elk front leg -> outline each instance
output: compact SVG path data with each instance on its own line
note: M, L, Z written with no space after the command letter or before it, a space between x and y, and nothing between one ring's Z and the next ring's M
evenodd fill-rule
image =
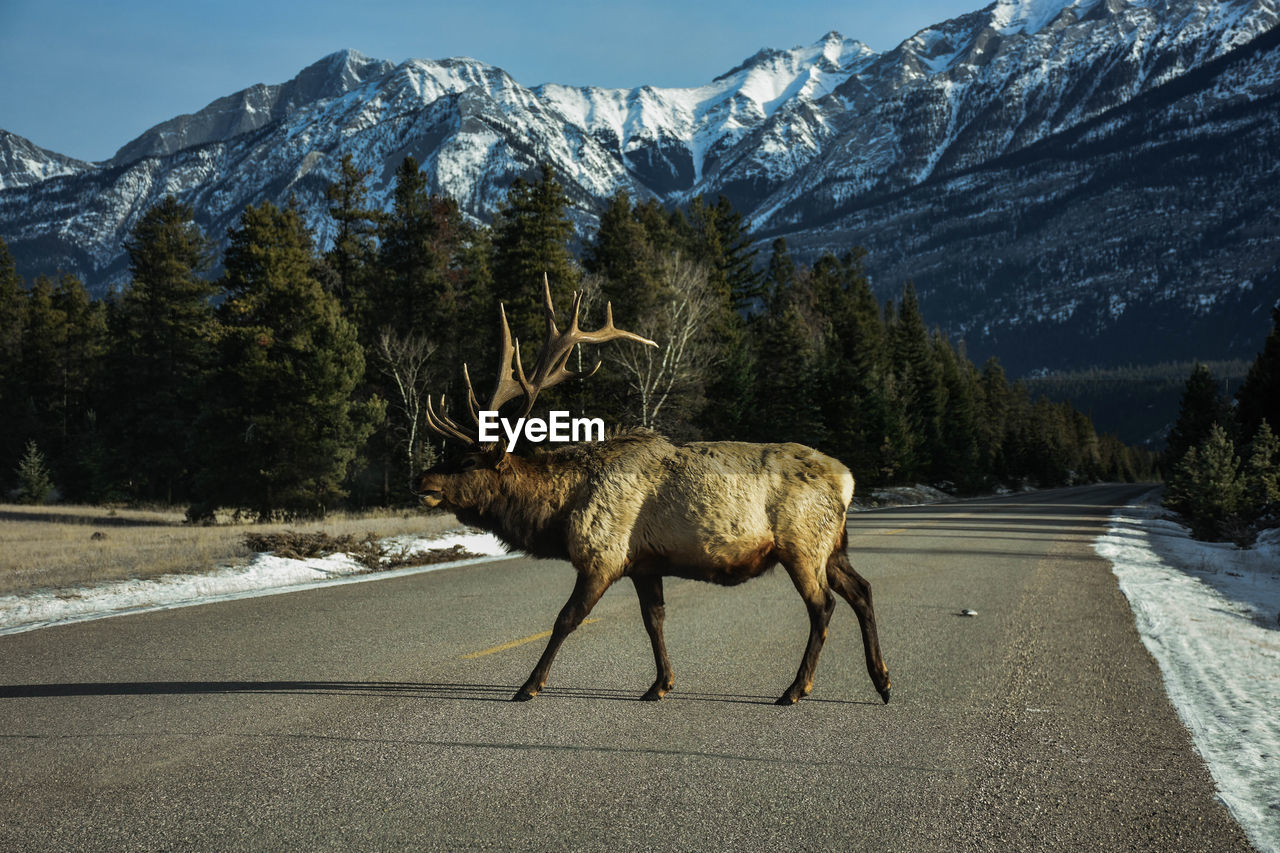
M563 640L578 627L589 613L613 580L580 571L572 593L555 621L549 641L540 659L525 683L513 697L513 701L526 701L532 698L544 687L550 667Z
M673 672L668 656L663 635L663 625L665 617L665 606L661 576L631 576L637 592L646 631L650 638L653 650L657 673L654 683L641 698L647 701L658 701L672 688L674 683Z

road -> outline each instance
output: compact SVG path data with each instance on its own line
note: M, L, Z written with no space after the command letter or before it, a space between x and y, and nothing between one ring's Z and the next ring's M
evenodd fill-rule
M1174 712L1109 567L1091 549L1111 510L1142 489L1100 486L935 506L853 514L849 522L851 562L872 582L884 654L893 679L893 702L882 705L865 671L856 616L840 602L810 697L790 708L772 704L793 677L808 632L804 607L781 569L736 589L668 579L666 630L677 686L661 704L636 701L653 679L652 660L633 589L625 582L611 590L560 652L546 690L530 703L508 701L541 652L541 639L573 584L568 565L517 558L403 578L110 619L0 638L0 850L311 849L1053 849L1248 850Z

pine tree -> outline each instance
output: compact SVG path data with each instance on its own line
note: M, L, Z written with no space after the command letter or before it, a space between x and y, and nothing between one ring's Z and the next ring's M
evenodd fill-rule
M952 483L962 491L973 492L989 484L987 473L980 465L979 432L977 422L977 377L972 365L967 359L955 352L948 341L940 334L935 334L933 341L935 359L940 366L940 376L945 395L945 403L940 420L940 456L934 467L936 475Z
M5 400L6 383L16 375L20 363L22 331L25 311L25 289L16 269L14 261L4 241L0 238L0 401Z
M54 282L47 275L38 275L27 292L21 346L20 367L18 373L18 397L10 414L20 423L19 432L26 436L50 436L60 433L63 420L59 390L62 379L61 355L67 340L66 316L54 307Z
M1236 413L1245 439L1251 438L1264 420L1270 424L1280 424L1280 306L1273 308L1273 326L1264 342L1263 348L1256 357L1237 395L1238 407Z
M871 448L874 455L871 482L880 486L903 482L915 476L916 468L915 445L903 400L893 373L886 368L877 368L877 373L872 375L872 392L865 397L866 420L869 426L867 438L872 440Z
M1114 434L1103 435L1099 440L1099 451L1101 462L1102 478L1111 482L1137 482L1137 467L1134 463L1132 454Z
M601 288L603 297L637 316L648 314L654 307L658 298L657 270L659 253L653 245L643 224L635 217L630 198L625 191L619 191L610 200L601 216L599 227L594 238L585 248L582 265L589 272L602 277Z
M881 450L885 436L885 425L880 416L885 404L882 378L885 374L884 330L879 308L862 267L863 253L848 253L839 259L829 253L819 259L808 276L816 311L827 320L827 326L821 362L821 377L823 416L830 443L830 451L857 472L871 472L882 467Z
M346 153L341 160L338 179L326 189L328 212L337 227L332 246L325 258L334 274L335 286L334 291L348 319L360 326L369 308L369 286L378 248L376 236L383 217L382 212L369 207L367 182L373 170L356 167L352 154Z
M767 293L764 277L755 269L755 256L748 224L724 195L719 197L714 205L707 203L704 197L698 196L691 201L683 219L684 246L694 259L707 265L711 271L710 286L731 311L749 310Z
M43 274L37 278L26 295L19 366L11 386L12 404L6 413L10 435L22 440L38 437L48 452L51 468L61 480L68 471L66 464L73 454L75 433L83 427L89 408L89 395L101 366L100 359L105 339L105 312L102 305L91 301L81 282L73 276L63 274L56 284Z
M1072 408L1069 402L1063 402L1065 409L1069 411L1074 433L1072 440L1074 456L1073 461L1073 468L1075 475L1073 482L1078 483L1097 482L1103 478L1099 440L1090 417L1086 414Z
M568 200L550 164L543 164L537 181L531 183L521 178L514 180L493 224L493 257L492 272L497 297L505 304L513 335L526 342L541 342L545 328L542 293L543 276L547 277L555 306L561 313L568 310L571 292L577 288L580 273L570 250L574 227L566 215Z
M1009 398L1010 392L1006 376L998 360L992 356L984 364L979 381L977 429L978 435L978 467L997 480L1009 481L1009 475L1005 445L1007 434L1010 402Z
M764 321L759 344L761 349L760 359L769 368L758 373L755 391L758 437L768 441L791 441L817 447L824 444L826 439L821 407L818 343L794 293L786 293L772 297L770 314Z
M40 452L35 441L27 441L25 452L16 469L17 495L19 502L27 504L43 504L47 502L54 489L44 457Z
M111 367L105 399L98 404L108 417L106 433L114 454L117 479L130 481L133 496L172 502L188 498L191 456L187 443L202 400L202 384L212 363L215 322L211 299L217 288L199 275L210 265L210 244L193 221L193 209L170 196L142 215L125 245L131 261L132 283L119 297L112 321Z
M796 265L789 252L785 238L777 237L772 244L770 257L765 277L766 292L774 295L787 292L795 285L797 277L797 270Z
M65 332L59 357L60 362L58 455L56 468L67 488L65 498L82 501L88 496L80 489L83 479L77 469L77 453L83 433L91 428L89 420L93 407L93 397L102 373L102 360L107 344L106 312L103 304L92 300L82 282L74 276L63 274L53 295L53 308L62 316Z
M905 409L914 448L914 471L908 472L912 477L933 474L935 463L941 462L941 419L944 395L939 366L935 357L913 285L909 283L904 288L902 300L897 310L896 319L889 327L889 347L893 369Z
M385 413L381 401L352 402L366 365L354 326L342 317L337 299L323 290L314 276L313 241L296 208L282 210L267 202L245 210L238 228L231 231L222 286L220 361L209 386L207 414L202 425L199 459L206 464L198 479L201 501L188 512L194 518L206 518L219 506L246 509L262 521L280 514L291 516L321 516L345 494L342 486L358 450Z
M371 308L365 312L361 334L369 364L375 364L384 334L396 340L419 340L434 353L423 369L433 394L461 400L461 365L468 362L477 381L476 365L489 363L496 314L489 265L490 247L485 233L465 224L455 201L429 193L428 178L413 157L406 157L397 170L392 209L381 221L379 250L371 293ZM374 462L383 504L395 501L409 473L400 463L406 456L393 424L383 423L371 440L369 452ZM383 372L369 369L364 394L393 400L401 393ZM410 432L442 447L441 439L416 428ZM432 452L425 447L411 451L418 456Z
M1251 444L1249 457L1244 468L1245 500L1248 515L1255 519L1270 512L1280 505L1280 442L1264 418L1255 432Z
M764 290L764 278L755 268L755 252L746 222L723 195L712 205L699 196L694 198L684 213L673 215L670 220L676 238L686 256L708 268L708 286L711 302L708 318L711 337L718 342L716 375L705 388L707 402L698 421L698 428L705 436L722 439L746 438L752 432L754 375L757 368L752 355L757 348L752 345L744 312L758 309Z
M22 406L22 335L26 320L26 291L6 244L0 238L0 410L8 414L0 419L0 461L16 459L22 446L19 418ZM8 477L8 465L0 470L0 494Z
M392 209L382 222L377 281L370 315L363 333L371 345L386 327L402 336L425 335L442 346L442 351L449 355L456 351L457 343L447 339L457 335L456 294L461 276L456 267L456 260L464 239L464 226L455 201L429 193L427 175L421 171L416 160L411 156L405 158L396 172Z
M1222 426L1216 423L1211 425L1209 434L1202 443L1189 449L1175 468L1166 494L1165 505L1180 513L1189 523L1193 536L1202 539L1218 539L1231 527L1236 527L1237 515L1244 506L1245 483L1240 474L1240 462L1230 437Z
M688 225L679 209L666 209L655 198L651 197L643 202L636 203L632 209L632 216L643 228L648 243L659 253L668 254L679 251L689 252L681 235Z
M1196 363L1186 384L1181 398L1179 416L1166 438L1165 457L1169 465L1177 464L1188 450L1201 444L1209 437L1213 426L1228 424L1229 415L1216 383L1205 364Z
M1032 406L1025 382L1016 382L1004 386L1005 390L1002 395L1004 416L1004 430L997 454L999 462L997 469L999 480L1016 488L1023 485L1032 477L1033 451L1031 436L1032 427L1031 418ZM999 373L1003 379L1003 370Z

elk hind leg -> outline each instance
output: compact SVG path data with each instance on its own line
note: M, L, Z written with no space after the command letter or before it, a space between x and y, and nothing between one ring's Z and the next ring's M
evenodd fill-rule
M513 701L527 701L537 694L545 685L550 667L559 648L567 636L579 626L609 586L612 580L601 575L580 571L572 593L556 619L547 646L529 677L513 697Z
M777 705L791 705L810 693L819 656L827 635L827 627L834 605L834 599L816 572L803 563L784 560L784 565L806 605L810 623L810 632L804 655L794 681L777 701Z
M666 650L663 632L663 625L665 617L665 606L661 576L633 576L632 579L636 589L646 630L651 640L657 673L655 681L641 699L648 701L658 701L673 687L674 679L672 667Z
M830 555L827 567L828 580L834 590L850 604L858 618L862 634L868 672L884 703L890 702L891 684L887 668L884 664L879 645L870 584L850 566L843 543Z

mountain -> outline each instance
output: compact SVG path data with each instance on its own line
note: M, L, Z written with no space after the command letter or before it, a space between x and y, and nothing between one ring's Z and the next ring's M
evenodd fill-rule
M393 63L368 58L356 51L345 51L330 55L305 69L289 82L277 85L257 85L215 101L194 115L184 115L159 124L124 146L107 163L113 165L125 165L145 157L164 157L188 148L228 139L286 119L300 108L315 102L340 96L362 85L369 80L381 78L394 67Z
M200 112L153 128L93 170L0 194L0 231L25 269L75 269L98 287L122 281L127 268L120 246L139 215L169 192L193 204L207 233L219 237L249 203L296 198L323 239L332 227L324 212L323 189L335 179L342 154L352 153L359 165L373 169L373 200L389 205L394 168L412 152L432 176L432 190L453 196L472 217L485 221L502 201L511 180L550 159L565 183L584 227L591 223L600 200L620 189L677 202L724 160L751 146L750 132L778 114L798 112L850 76L843 66L875 55L863 45L831 34L815 45L790 51L763 51L726 75L698 89L524 87L498 68L465 58L378 65L351 51L333 54L282 87L256 87L213 103ZM796 152L775 160L781 174L792 175L804 160ZM340 83L337 91L299 84L307 75ZM310 73L335 67L360 69L344 75ZM283 115L263 119L268 107Z
M1158 358L1250 356L1280 289L1280 229L1277 224L1277 0L999 0L986 8L925 29L883 54L833 32L804 48L762 51L704 86L689 88L524 87L500 69L468 58L388 64L348 50L325 58L283 85L253 87L151 129L101 164L77 164L5 134L41 155L0 158L0 231L25 274L57 268L76 271L99 291L128 277L121 244L140 214L169 192L194 205L205 232L220 239L247 204L296 198L323 241L331 230L322 196L345 153L372 170L373 201L388 206L394 168L412 153L431 176L431 189L454 197L469 217L486 222L514 179L550 161L569 194L579 226L588 231L603 200L618 190L679 205L699 194L725 195L751 220L762 245L782 235L802 258L864 244L873 281L884 296L914 280L928 316L968 342L972 354L998 354L1015 370Z
M1270 326L1270 308L1280 300L1280 31L1274 28L1248 44L1023 149L971 166L940 172L903 188L864 192L841 203L824 205L811 197L795 228L777 229L800 254L811 255L855 242L868 248L871 267L880 282L914 281L929 318L966 340L972 356L998 355L1015 372L1212 358L1252 358Z
M13 187L21 187L37 183L53 177L76 174L92 168L92 164L49 151L16 134L0 129L0 190Z

